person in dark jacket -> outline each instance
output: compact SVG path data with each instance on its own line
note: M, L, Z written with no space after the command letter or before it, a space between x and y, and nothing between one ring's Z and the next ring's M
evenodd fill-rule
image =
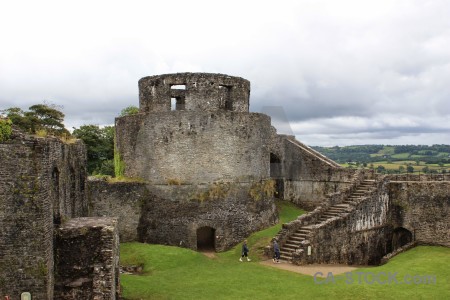
M274 264L275 262L279 263L280 255L280 249L276 239L274 239L273 242L274 256L273 260Z
M251 261L251 259L249 259L248 254L249 250L247 244L247 240L244 240L242 247L242 254L239 260L240 261L242 262L244 260L242 260L245 256L247 259L247 261Z

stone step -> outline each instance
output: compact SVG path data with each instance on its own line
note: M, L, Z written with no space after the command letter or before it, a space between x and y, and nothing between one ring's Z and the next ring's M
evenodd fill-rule
M293 234L289 237L289 238L293 237L299 240L303 240L307 238L309 236L305 234L299 234L295 233Z
M306 236L305 237L301 237L292 235L289 237L289 240L292 240L300 242L304 241Z
M290 252L294 251L299 248L298 246L294 245L285 245L287 244L283 245L283 249L285 249L285 251Z
M345 209L343 208L332 208L328 210L324 213L340 213L345 212Z
M282 260L289 261L291 260L291 256L290 254L288 255L289 254L283 255L280 253L280 259Z

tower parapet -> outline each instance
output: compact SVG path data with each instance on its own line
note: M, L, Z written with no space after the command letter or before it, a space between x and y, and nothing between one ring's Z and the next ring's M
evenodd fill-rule
M249 112L250 81L242 78L222 74L202 73L176 73L174 74L168 74L144 77L139 80L139 103L141 112L159 112L175 110L198 111L216 111L221 110L239 112Z

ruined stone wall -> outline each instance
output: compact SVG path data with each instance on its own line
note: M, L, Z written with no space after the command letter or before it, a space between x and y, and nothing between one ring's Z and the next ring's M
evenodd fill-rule
M194 185L185 184L181 185L152 185L141 183L110 183L99 181L89 181L90 216L116 216L118 220L118 225L121 241L137 241L186 247L197 250L198 228L208 227L215 232L214 241L210 247L217 251L223 251L240 242L253 232L260 230L276 223L278 216L272 195L267 196L261 183L225 183Z
M211 111L224 110L240 112L248 112L249 108L250 82L242 78L230 76L222 74L198 73L177 73L145 77L139 80L139 103L141 112L162 112L171 110L171 99L176 100L176 110L197 111Z
M117 221L115 218L75 218L66 222L60 226L56 233L55 274L56 283L54 295L54 299L119 299L120 286L119 277L119 241Z
M84 147L81 143L65 144L55 138L39 138L27 136L15 131L12 140L0 144L0 287L0 295L9 295L14 299L20 298L20 293L29 291L34 299L53 299L53 286L54 282L53 265L53 232L54 224L72 216L82 214L86 211L84 174L86 158Z
M392 219L393 224L396 228L401 227L411 232L413 240L418 243L432 245L440 245L450 247L450 181L408 181L404 182L391 182L390 187L390 195L394 211Z
M390 215L390 200L388 194L388 181L384 180L378 183L377 190L370 195L363 198L351 209L347 213L319 224L313 226L308 241L297 255L294 254L294 263L331 263L365 265L375 265L380 263L382 257L392 251L392 241L393 228L389 221ZM307 247L311 245L311 255L307 256Z
M125 168L124 174L129 177L137 177L148 181L153 184L165 184L169 181L175 181L185 183L202 183L220 180L244 181L269 178L269 151L268 142L271 130L270 119L267 115L252 113L222 112L182 112L176 111L133 115L116 119L116 144Z
M354 170L345 169L341 167L333 161L325 157L319 153L296 140L293 136L277 135L271 142L271 154L276 155L280 162L278 164L272 161L270 165L272 178L277 178L282 185L283 195L283 199L293 202L307 209L313 209L326 199L327 195L336 192L349 186L355 173Z
M145 197L148 195L148 191L144 183L122 182L118 182L110 183L106 181L89 179L87 183L88 187L89 217L104 217L109 216L118 218L119 237L121 242L138 241L137 230L141 214L141 206L144 202Z
M223 251L228 249L240 242L252 233L272 225L278 221L277 211L272 196L265 195L261 187L254 184L231 183L227 184L198 186L150 186L151 193L144 203L139 228L139 241L151 243L158 243L186 247L197 250L198 228L208 227L214 230L214 242L213 249L217 251ZM172 198L160 198L160 195L172 195Z

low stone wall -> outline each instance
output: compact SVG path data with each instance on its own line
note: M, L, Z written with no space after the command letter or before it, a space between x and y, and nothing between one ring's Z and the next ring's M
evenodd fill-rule
M154 185L142 183L125 182L121 183L112 183L91 180L89 185L90 216L117 216L121 241L137 241L186 247L196 250L201 228L210 228L211 240L210 247L217 251L226 250L240 242L253 232L275 224L279 220L272 195L267 196L264 192L260 182L248 183L239 183L235 182L195 185Z
M380 264L381 265L382 265L386 264L389 260L397 255L415 247L418 244L415 242L411 242L401 247L386 255L381 259Z
M120 290L119 273L119 242L117 220L113 218L79 218L70 220L60 226L56 233L55 274L55 286L54 299L118 299Z
M87 181L88 189L89 216L94 217L105 217L109 216L118 218L118 222L119 234L121 242L138 241L138 236L137 230L141 214L141 207L145 199L148 195L148 191L145 183L133 182L116 182L112 183L105 180L99 180L91 178Z
M276 208L273 197L262 196L252 197L249 192L252 188L252 184L234 184L219 186L161 186L151 187L151 193L144 204L139 227L139 241L151 243L156 243L186 247L197 250L198 230L202 228L211 228L214 234L212 247L217 251L223 251L228 249L240 242L255 231L263 229L276 223L278 219ZM175 195L172 198L163 198L154 195L163 195L165 194ZM176 195L185 195L184 201Z

